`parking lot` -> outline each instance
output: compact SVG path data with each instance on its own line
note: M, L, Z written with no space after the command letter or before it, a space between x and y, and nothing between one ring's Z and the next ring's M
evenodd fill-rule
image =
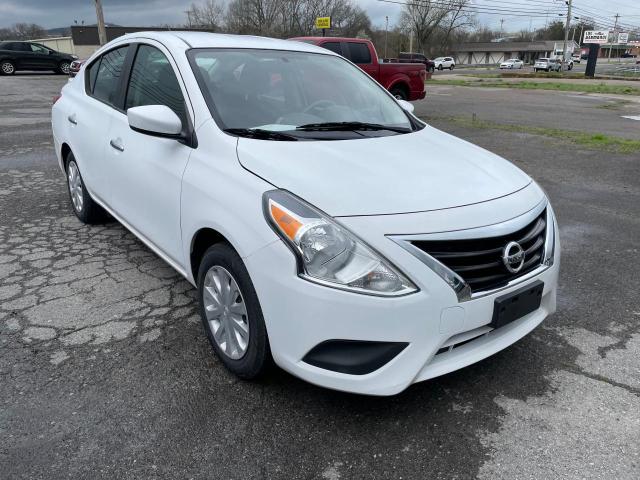
M226 371L212 353L196 312L194 288L117 223L89 227L76 220L68 201L65 180L55 161L50 126L50 102L67 79L53 75L17 75L0 78L0 449L0 478L172 478L447 479L640 478L640 469L640 191L640 152L623 153L546 134L544 128L600 134L640 141L640 121L624 117L640 116L640 98L558 92L428 85L427 99L416 103L416 113L435 126L510 159L542 185L553 202L559 223L563 257L557 312L530 335L496 355L463 370L413 386L398 396L386 398L356 396L315 387L276 369L260 382L242 382Z

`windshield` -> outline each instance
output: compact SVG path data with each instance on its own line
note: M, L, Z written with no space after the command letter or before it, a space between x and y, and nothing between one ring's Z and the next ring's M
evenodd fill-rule
M546 58L542 58L538 59L538 62L546 62L550 61Z
M366 123L370 131L372 125L393 128L385 133L391 135L414 130L408 117L395 100L359 68L352 65L339 56L291 51L240 49L199 49L190 51L191 63L214 116L223 130L236 134L247 129L271 132L287 132L305 129L307 133L313 127L322 126L325 132L330 125L338 124L344 129L345 124Z

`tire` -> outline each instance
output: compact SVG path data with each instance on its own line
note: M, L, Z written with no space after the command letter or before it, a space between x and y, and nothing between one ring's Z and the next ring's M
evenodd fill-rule
M572 64L569 64L568 69L570 72L572 70L573 66Z
M68 75L69 74L70 66L70 62L65 60L61 61L56 71L56 72L60 74L64 74Z
M271 356L266 328L260 304L252 282L244 264L237 252L229 245L220 243L212 246L206 251L199 266L197 283L201 317L206 334L216 355L228 370L243 379L249 380L259 377L271 363ZM211 309L213 305L224 306L217 318ZM236 290L238 294L225 296L224 289L225 284L229 286L231 291Z
M73 210L79 220L86 224L104 223L107 218L107 214L91 197L87 190L81 175L73 153L69 152L66 159L65 165L65 169L67 176L67 186L70 199Z
M438 65L438 70L442 71L443 69L443 68L442 64Z
M408 100L408 96L407 92L405 88L401 86L393 86L395 87L391 88L390 92L396 99L403 100Z
M452 71L454 69L454 65L453 64L448 68Z
M5 75L13 75L15 72L15 66L12 61L7 60L3 60L5 61L0 62L0 74Z

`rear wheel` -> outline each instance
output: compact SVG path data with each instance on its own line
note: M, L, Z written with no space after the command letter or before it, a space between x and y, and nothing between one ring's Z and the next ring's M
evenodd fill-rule
M396 99L401 100L407 100L408 98L408 94L405 88L399 85L392 88L391 88L390 92Z
M66 162L67 184L70 198L74 212L80 221L87 224L101 223L105 221L107 216L105 211L92 199L85 186L78 166L73 153L69 152Z
M15 73L15 65L10 61L7 60L0 62L0 72L4 75L11 75Z
M437 66L438 70L443 70L443 65L441 64Z
M448 68L451 70L455 69L454 68L454 65L453 64Z
M269 366L271 357L266 329L258 298L249 275L242 260L235 250L226 244L217 244L210 247L205 253L199 267L198 278L198 289L201 317L205 331L215 353L228 370L243 379L252 379L258 377Z

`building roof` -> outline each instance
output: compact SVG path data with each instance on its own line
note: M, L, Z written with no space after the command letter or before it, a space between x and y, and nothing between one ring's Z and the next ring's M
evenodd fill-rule
M530 51L534 52L547 51L553 51L556 44L563 44L564 40L540 40L542 41L504 42L477 42L463 43L455 46L451 49L456 52L519 52ZM578 44L572 40L567 41L569 49L573 45L574 48L579 48Z

